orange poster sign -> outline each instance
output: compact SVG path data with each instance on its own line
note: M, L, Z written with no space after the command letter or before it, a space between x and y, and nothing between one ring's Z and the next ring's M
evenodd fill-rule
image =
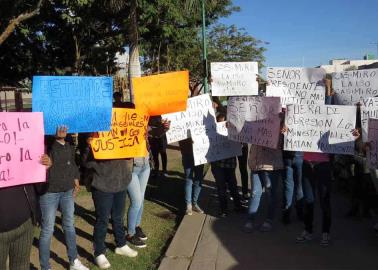
M148 112L152 116L175 112L184 111L186 110L189 87L189 71L180 71L178 72L172 72L163 74L148 76L132 79L132 83L135 103L137 108L145 106Z
M97 132L91 142L91 146L95 159L114 159L138 157L144 157L147 155L146 136L149 117L146 112L137 109L113 108L112 113L112 123L110 131Z

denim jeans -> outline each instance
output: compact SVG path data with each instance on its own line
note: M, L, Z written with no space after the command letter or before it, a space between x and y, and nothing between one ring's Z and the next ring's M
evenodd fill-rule
M69 262L72 263L77 257L76 235L74 223L74 206L73 189L65 192L52 193L48 192L40 197L40 206L42 218L39 242L39 256L41 268L42 270L46 270L51 268L49 263L51 239L53 235L57 210L59 206L62 214L62 226L64 233Z
M193 156L182 155L182 161L184 169L186 185L185 183L185 198L186 204L197 204L201 189L202 186L204 165L194 166L194 161Z
M281 173L278 169L274 171L262 171L252 172L251 177L252 194L249 203L249 207L248 211L249 217L254 222L260 204L260 200L262 195L263 187L265 188L265 192L269 194L269 201L267 219L273 221L274 217L277 200L277 188L278 182L280 178Z
M294 193L295 193L295 201L299 201L299 200L303 199L302 177L303 157L303 152L296 152L294 158L285 158L284 161L285 166L284 189L284 209L287 210L292 206Z
M132 173L132 179L128 187L128 192L131 200L131 204L128 211L128 234L132 237L135 233L135 228L141 224L142 214L143 214L144 198L145 192L147 185L150 173L150 167L149 162L145 162L143 165L135 164L134 165Z
M331 221L331 205L330 201L331 189L331 167L329 162L314 163L305 161L303 165L303 184L304 200L305 204L304 207L304 218L305 230L312 233L313 229L314 208L315 194L316 189L317 189L321 207L322 211L322 232L326 233L330 233Z
M124 215L126 196L126 190L114 193L104 192L94 189L92 192L93 199L95 208L96 222L94 226L94 231L93 235L94 241L94 253L95 257L105 253L106 249L105 243L105 239L107 231L109 221L109 217L111 216L112 224L116 245L118 247L122 247L126 244L124 222Z
M236 209L241 207L240 196L237 189L237 182L235 172L235 168L222 168L213 163L211 166L211 170L215 179L217 187L218 196L220 207L222 211L227 211L227 186L230 191L233 198Z

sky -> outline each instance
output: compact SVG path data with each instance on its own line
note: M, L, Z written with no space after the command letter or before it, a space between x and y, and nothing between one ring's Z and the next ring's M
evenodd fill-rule
M353 59L362 59L367 52L377 55L377 45L371 44L378 42L378 0L258 0L233 0L234 4L241 7L241 11L235 13L219 22L227 25L234 24L238 27L243 28L251 35L258 39L269 42L265 55L266 59L265 66L285 66L289 67L300 66L312 67L324 64L328 64L329 60L342 58Z

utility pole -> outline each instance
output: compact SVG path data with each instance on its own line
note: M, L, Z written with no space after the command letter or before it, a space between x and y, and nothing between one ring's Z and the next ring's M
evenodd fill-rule
M204 74L203 83L204 89L204 93L208 93L208 72L207 55L207 51L206 32L206 25L205 6L205 0L201 0L201 4L202 20L202 32L203 52L203 65L204 71L203 69Z

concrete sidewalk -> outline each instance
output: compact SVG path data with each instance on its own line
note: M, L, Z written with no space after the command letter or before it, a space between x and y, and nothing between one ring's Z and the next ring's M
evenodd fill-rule
M316 209L316 220L313 242L302 244L295 243L295 238L303 229L302 223L294 220L290 225L284 227L279 220L281 213L277 208L277 218L275 222L273 231L264 233L258 231L248 234L241 231L247 215L231 213L227 218L216 218L218 209L217 198L205 193L201 195L206 197L206 215L195 214L191 216L185 216L160 266L160 270L214 270L271 269L378 269L378 238L374 234L372 230L373 221L365 219L347 219L343 217L348 205L344 198L340 195L334 194L332 199L333 209L332 244L328 247L320 247L320 210Z

